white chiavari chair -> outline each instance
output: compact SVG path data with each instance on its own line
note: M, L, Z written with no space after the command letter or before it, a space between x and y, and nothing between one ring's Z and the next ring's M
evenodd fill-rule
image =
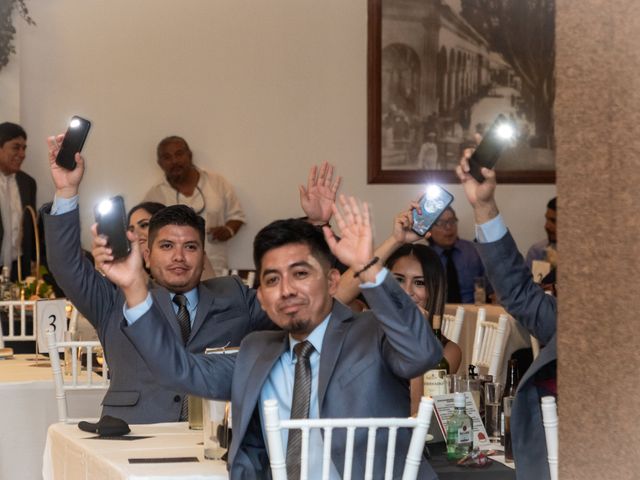
M464 307L458 306L456 310L455 316L447 314L443 315L443 326L442 331L445 337L451 341L457 344L459 343L463 325L464 321L464 313L465 315Z
M35 342L37 338L36 325L36 309L37 302L29 300L8 300L6 301L0 301L0 310L2 310L8 320L8 328L3 337L4 341L28 341ZM31 333L28 333L27 324L27 313L31 310ZM18 320L18 328L14 325Z
M278 404L276 400L268 400L264 401L265 425L272 475L274 480L287 480L285 451L282 439L282 429L302 429L301 466L301 480L308 479L309 445L310 429L323 429L322 478L329 478L331 443L333 430L342 428L347 430L347 438L343 478L351 478L351 469L354 452L354 437L356 428L368 428L368 437L366 455L365 479L372 479L374 474L375 444L376 431L380 429L388 429L389 433L386 453L385 480L392 478L395 455L395 442L398 428L413 428L410 445L404 464L403 480L414 480L417 476L423 453L424 446L433 408L432 398L422 397L417 418L363 418L341 419L314 419L280 420L278 412ZM381 478L382 472L375 472L375 478Z
M105 390L109 387L108 372L108 367L104 358L102 366L102 377L97 377L94 373L92 360L94 351L102 347L98 341L73 341L57 342L54 331L50 328L47 332L48 347L55 387L59 422L76 423L80 420L68 417L66 391L89 390ZM67 357L71 364L70 375L65 377L59 355L65 349L69 350ZM86 351L86 370L82 372L80 351Z
M541 399L541 406L547 449L548 460L551 480L558 480L558 418L556 402L554 396L546 396Z
M501 314L497 323L486 320L486 310L483 308L479 308L478 313L472 358L472 364L481 367L488 368L488 374L496 378L498 373L501 369L507 340L509 333L508 315Z

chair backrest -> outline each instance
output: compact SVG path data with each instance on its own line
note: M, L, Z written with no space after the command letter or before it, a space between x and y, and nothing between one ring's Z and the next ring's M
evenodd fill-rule
M546 440L549 467L551 480L558 480L558 418L556 402L554 396L546 396L541 399L541 407Z
M0 301L0 310L6 312L8 320L8 331L4 333L3 337L4 341L36 341L37 337L36 324L36 316L37 301L30 301L10 300L8 301ZM29 335L27 332L27 311L32 310L32 331ZM18 315L19 325L18 332L16 332L15 323Z
M320 454L319 452L309 452L309 435L311 429L323 429L322 478L329 478L331 455L332 431L339 428L347 429L347 437L344 467L342 478L346 480L351 478L351 469L353 458L355 429L360 428L368 428L365 479L372 479L375 454L375 440L377 430L385 428L389 430L386 455L385 480L392 479L395 457L395 447L398 428L412 428L413 431L404 466L403 480L414 480L417 476L421 461L427 433L433 410L433 402L432 398L422 397L417 418L373 418L280 420L278 412L278 404L276 400L268 400L264 401L265 427L273 480L287 480L286 461L281 429L302 429L301 466L300 480L306 480L309 473L308 469L309 455ZM380 478L379 472L376 472L376 478Z
M487 311L483 308L479 308L473 348L472 363L479 367L484 367L488 368L488 374L492 375L495 379L501 367L509 331L508 316L505 314L501 314L497 323L485 320Z
M243 282L246 286L251 288L254 286L255 280L256 271L249 269L239 269L241 270L235 269L230 270L228 269L222 269L222 276L235 275L240 277Z
M464 321L464 307L458 306L456 310L455 316L447 314L443 315L443 326L442 330L445 337L451 341L458 344L460 339L461 334Z
M97 341L74 341L56 342L55 332L51 329L47 329L48 348L55 388L59 422L76 423L81 419L68 418L66 392L70 390L105 390L109 387L108 372L108 367L104 358L101 378L94 375L92 358L94 350L102 346ZM67 351L65 357L71 363L70 374L65 376L63 372L59 355L60 350ZM80 354L83 349L86 353L85 372L81 374L82 367Z

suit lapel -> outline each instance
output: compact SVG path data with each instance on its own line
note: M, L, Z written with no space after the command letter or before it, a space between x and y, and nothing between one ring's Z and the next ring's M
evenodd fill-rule
M322 407L329 381L333 373L343 345L346 336L346 332L350 325L349 321L352 317L352 313L350 309L335 299L331 316L322 344L322 349L320 361L318 384L318 401L319 411L322 412Z
M212 310L212 306L214 302L214 296L210 289L205 287L201 282L198 288L198 303L196 317L194 320L189 339L189 341L194 338L198 331L202 326L206 317Z
M245 386L240 393L240 398L232 397L233 406L242 406L238 411L234 410L234 432L236 428L235 424L237 420L238 439L242 439L245 435L255 409L258 404L261 391L264 384L275 363L288 346L288 335L282 331L269 335L261 349L256 355L254 359L248 359L247 365L252 365L246 376L242 375L241 377L234 372L234 382L238 381ZM229 457L232 462L242 440L233 443L233 448Z
M152 290L153 301L160 307L160 309L165 316L174 333L178 339L182 342L182 337L176 315L171 304L169 292L165 288L157 287Z

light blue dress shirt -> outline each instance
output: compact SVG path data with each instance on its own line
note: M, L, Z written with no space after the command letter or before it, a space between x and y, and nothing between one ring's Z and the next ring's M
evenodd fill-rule
M476 237L479 243L489 243L497 241L504 237L507 233L507 228L500 213L496 217L482 224L475 226L476 232Z

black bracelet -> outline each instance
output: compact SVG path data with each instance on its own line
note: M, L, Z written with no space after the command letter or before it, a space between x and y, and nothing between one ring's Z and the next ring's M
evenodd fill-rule
M354 278L359 278L360 275L373 266L379 261L379 257L375 256L374 256L372 260L367 264L359 271L354 274Z

